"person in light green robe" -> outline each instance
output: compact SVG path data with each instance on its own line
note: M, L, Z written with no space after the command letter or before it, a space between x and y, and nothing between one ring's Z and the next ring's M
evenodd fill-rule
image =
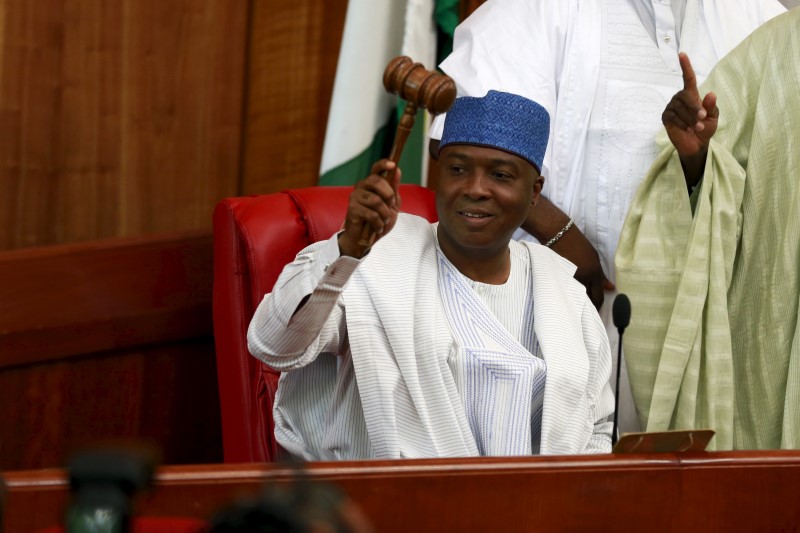
M687 56L681 56L685 88L672 99L662 118L667 129L660 142L664 148L640 187L627 216L616 255L617 287L632 300L632 321L624 336L625 354L637 412L643 428L650 430L713 428L717 434L711 445L715 449L800 448L800 203L800 9L795 9L763 25L718 64L699 91Z

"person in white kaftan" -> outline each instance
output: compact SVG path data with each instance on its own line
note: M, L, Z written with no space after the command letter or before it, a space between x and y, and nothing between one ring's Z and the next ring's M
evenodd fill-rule
M439 161L441 176L436 189L438 224L398 211L399 172L394 172L393 184L376 174L395 170L393 162L380 161L352 193L343 231L306 249L282 273L274 289L259 306L248 330L250 353L282 373L274 405L276 440L289 454L309 460L548 454L608 453L611 448L609 415L615 404L610 386L611 357L605 329L583 287L574 278L574 265L539 244L514 242L511 237L538 198L542 183L539 171L547 142L549 118L544 108L523 97L494 91L481 98L458 98L444 129ZM379 238L365 256L357 245L365 226L371 227Z
M660 114L673 94L683 86L677 53L686 51L692 58L698 78L702 82L717 62L758 26L786 10L777 0L489 0L456 29L454 51L440 67L455 80L460 95L481 96L491 89L513 92L540 102L554 119L542 173L546 178L539 207L530 214L517 238L536 238L545 243L560 234L552 249L578 265L576 277L585 284L606 325L613 353L617 350L618 336L611 320L615 276L613 262L622 225L635 191L657 154L656 135L661 128ZM624 366L620 386L620 430L626 432L640 429ZM440 116L431 131L432 140L438 138L444 118Z

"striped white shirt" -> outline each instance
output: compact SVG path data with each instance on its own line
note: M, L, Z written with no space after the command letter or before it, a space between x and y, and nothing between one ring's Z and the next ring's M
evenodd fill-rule
M354 258L339 256L338 243L335 237L302 251L293 263L287 266L277 281L272 293L266 296L253 317L248 334L250 352L268 365L279 371L305 372L309 374L302 382L310 385L302 390L285 390L287 380L282 380L279 391L284 397L282 402L286 412L308 413L303 433L310 431L325 449L340 450L332 459L364 458L373 456L365 424L347 337L344 308L340 296L360 262ZM530 271L528 253L520 243L512 241L510 245L511 268L508 280L500 285L485 284L464 278L484 304L515 339L521 340L523 324L523 309L527 304ZM436 337L436 353L450 369L460 395L464 394L465 359L463 351L455 350L453 335L447 327L441 327ZM276 434L282 446L295 455L304 456L305 443L292 441L294 433L282 434L279 427ZM317 402L319 394L329 395L332 401L327 412L314 412L314 408L326 402ZM328 359L329 363L312 368L307 365L316 358ZM308 302L295 313L300 301L309 294ZM326 382L335 384L331 390L319 387ZM447 324L443 319L436 322L441 325ZM312 288L315 278L320 282Z

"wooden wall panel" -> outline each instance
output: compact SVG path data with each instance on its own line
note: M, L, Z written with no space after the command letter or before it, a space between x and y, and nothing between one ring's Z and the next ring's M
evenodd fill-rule
M150 237L133 237L12 251L0 254L0 324L0 368L77 356L84 354L209 335L212 329L211 300L213 252L211 234L191 232Z
M347 4L345 0L253 0L244 161L244 177L240 192L247 194L275 192L287 188L316 185L317 181L327 118Z
M0 470L60 466L69 453L82 446L101 441L144 440L158 447L167 463L212 462L222 460L220 412L212 327L212 236L201 231L152 237L135 237L8 251L0 255L0 383Z
M208 228L214 202L229 195L269 192L316 184L330 99L348 0L0 0L0 183L0 250L146 233ZM480 4L482 0L462 0L464 16Z
M133 442L146 443L158 450L164 462L184 464L218 462L222 460L221 431L213 338L206 337L131 349L15 367L0 369L0 470L63 466L72 453L86 447L100 444Z
M248 0L0 0L0 184L0 250L117 236L210 227L210 215L216 200L238 192Z
M217 201L236 192L238 183L245 55L247 34L247 2L243 0L127 0L125 17L129 25L126 35L127 84L134 89L123 104L130 136L124 143L123 169L123 195L139 200L130 204L138 209L123 217L125 234L203 228L210 228L211 213Z

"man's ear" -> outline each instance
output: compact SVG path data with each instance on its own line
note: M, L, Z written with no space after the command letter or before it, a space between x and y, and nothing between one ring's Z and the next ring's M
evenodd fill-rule
M439 152L440 140L431 138L429 141L429 155L433 160L438 161L439 157Z
M540 198L544 182L544 177L540 175L537 175L534 180L533 185L532 205L535 206Z

